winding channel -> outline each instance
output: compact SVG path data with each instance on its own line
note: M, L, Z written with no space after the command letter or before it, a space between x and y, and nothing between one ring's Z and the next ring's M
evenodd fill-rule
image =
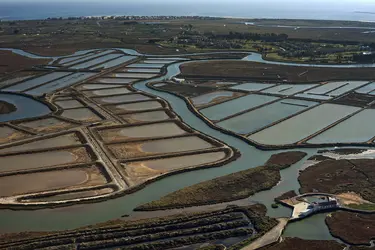
M129 195L107 201L91 204L85 204L62 208L31 211L0 210L0 233L27 231L50 231L71 229L118 218L125 214L131 214L133 209L139 205L159 198L171 192L206 180L262 165L271 155L281 151L261 151L239 139L222 133L210 127L190 111L182 99L170 94L148 88L146 83L162 81L179 74L179 67L182 63L170 64L167 70L167 74L158 78L137 82L133 86L137 89L167 100L173 109L185 123L201 132L218 139L239 150L242 155L239 159L222 167L193 171L164 178L147 186L141 190ZM282 180L279 185L268 191L260 192L248 199L265 204L268 208L268 215L276 217L289 217L291 210L283 207L276 209L271 208L274 197L293 189L298 191L299 185L297 178L299 170L305 166L302 161L285 170L281 171ZM324 223L324 216L314 216L307 220L291 224L284 233L289 236L317 239L333 239ZM308 153L307 158L316 153L318 149L297 149ZM133 50L122 50L130 54ZM286 64L288 65L299 66L298 64ZM259 57L247 58L251 60Z

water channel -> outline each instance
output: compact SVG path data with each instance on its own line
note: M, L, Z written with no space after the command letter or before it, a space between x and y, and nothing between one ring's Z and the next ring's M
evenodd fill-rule
M179 63L169 65L167 75L151 80L140 81L132 85L137 89L158 96L168 101L175 112L190 126L201 132L220 140L240 151L242 155L239 159L222 167L189 172L168 177L149 185L137 192L119 198L92 204L85 204L62 208L31 211L14 211L5 209L0 211L0 233L27 231L45 231L71 229L118 218L125 214L131 214L133 209L138 205L155 200L171 192L200 182L261 165L273 154L280 151L261 151L239 139L222 133L210 127L190 111L183 100L171 94L151 89L145 85L149 82L158 82L179 74ZM290 190L298 191L299 185L297 180L298 170L306 167L302 161L281 172L282 180L276 187L268 191L258 193L248 199L264 203L268 208L268 215L276 217L288 217L292 210L285 208L273 209L269 206L273 203L274 197ZM323 216L314 216L307 220L291 224L286 231L286 235L296 237L306 238L306 233L310 238L323 239L332 239L322 220ZM307 152L309 156L316 153L317 149L298 149ZM321 230L316 234L307 233L317 225Z

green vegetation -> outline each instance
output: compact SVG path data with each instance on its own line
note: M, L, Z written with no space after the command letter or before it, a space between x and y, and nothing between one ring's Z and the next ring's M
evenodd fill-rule
M192 18L186 19L180 18L164 20L149 20L145 19L133 21L112 18L104 20L88 20L73 19L67 20L57 19L3 22L0 23L0 37L3 47L13 47L26 49L34 53L55 55L71 53L78 49L113 47L134 48L144 53L167 54L186 52L196 52L228 50L257 51L270 60L303 62L330 63L369 62L374 60L374 57L361 55L362 53L372 51L375 40L372 35L363 33L371 25L356 22L298 20L294 22L287 20L249 20L258 25L245 25L246 20L218 18ZM345 29L333 28L341 26L363 27L363 29ZM278 25L293 25L301 28L295 29L280 27L275 27ZM330 28L315 29L307 27L322 27L322 25Z
M124 221L109 222L80 229L59 232L24 234L9 234L0 239L0 248L18 248L22 249L26 247L32 249L50 248L67 249L73 248L84 249L104 249L116 247L126 247L126 249L140 250L153 249L168 249L214 240L236 237L241 237L254 234L254 230L260 235L273 226L277 221L264 215L266 208L262 205L258 204L253 206L245 207L232 206L225 209L207 212L183 214L167 217L137 221L132 221L128 222Z
M219 203L242 199L251 196L257 192L269 189L276 185L280 180L279 168L275 167L263 166L251 169L228 175L194 185L180 190L167 195L158 200L139 206L134 210L144 211L161 210L166 209L186 207L203 205Z
M302 250L300 249L309 250L340 250L345 249L345 245L333 240L310 240L295 238L286 238L281 241L275 244L270 245L263 248L261 249L268 250Z
M329 229L331 234L335 237L340 239L346 243L356 245L369 245L370 241L374 239L375 231L375 214L365 214L357 213L342 211L337 211L326 217L325 221Z
M300 160L305 156L305 153L297 152L287 152L272 156L266 165L231 174L200 183L177 191L167 195L158 200L139 206L134 210L147 211L186 207L219 203L242 199L250 196L258 192L269 189L276 185L280 180L280 170L283 169Z
M279 208L279 205L275 203L274 203L270 206L275 209Z
M302 171L298 179L301 185L300 191L301 193L318 192L337 194L349 192L353 192L360 195L364 199L375 203L375 183L373 182L375 173L373 167L375 163L375 159L360 159L346 160L342 159L340 160L325 160Z
M362 204L350 204L346 206L353 209L363 210L374 211L375 211L375 204L368 203L364 203Z
M203 61L186 64L181 66L181 74L179 77L190 79L202 78L213 79L220 79L224 78L234 80L250 79L262 81L275 81L279 82L283 81L295 83L318 82L333 80L348 80L352 79L359 80L371 80L375 79L375 71L371 68L332 68L299 66L274 65L245 61L226 61L204 62Z

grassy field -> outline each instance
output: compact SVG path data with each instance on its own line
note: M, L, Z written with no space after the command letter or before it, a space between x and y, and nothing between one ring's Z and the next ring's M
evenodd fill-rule
M0 51L0 77L2 77L9 73L26 68L29 68L33 66L38 65L46 64L51 60L41 59L33 59L21 56L13 53L9 51Z
M187 78L209 78L213 79L222 78L245 79L250 79L262 81L283 81L303 83L304 82L318 82L332 80L375 80L375 71L371 68L321 68L278 65L274 65L244 61L217 61L213 62L196 62L180 66L181 72L180 77Z

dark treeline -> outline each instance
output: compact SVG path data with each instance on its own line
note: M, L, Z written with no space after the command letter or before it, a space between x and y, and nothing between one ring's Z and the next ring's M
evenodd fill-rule
M288 35L286 34L265 33L264 34L256 33L248 33L234 32L230 31L229 34L216 34L210 33L207 35L211 38L222 39L229 39L250 40L255 40L272 41L276 42L277 41L284 41L288 39Z
M353 55L353 61L360 63L375 63L375 55L374 53L372 54L359 54Z

